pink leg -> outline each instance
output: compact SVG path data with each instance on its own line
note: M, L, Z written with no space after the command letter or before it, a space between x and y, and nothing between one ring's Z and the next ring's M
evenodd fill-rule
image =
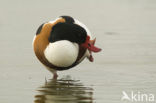
M53 72L53 79L57 79L58 76L56 71L54 74Z

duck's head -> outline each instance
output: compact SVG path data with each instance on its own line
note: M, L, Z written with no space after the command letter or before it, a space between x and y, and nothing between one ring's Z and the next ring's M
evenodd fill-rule
M72 24L68 23L64 22L66 23L59 23L54 26L53 27L49 38L49 42L53 43L57 41L63 40L67 40L74 43L81 44L85 42L87 35L86 31L80 26L76 24Z
M84 48L90 50L88 51L99 52L101 49L94 46L94 42L93 44L92 41L90 39L89 33L88 35L87 32L85 29L85 28L78 24L76 24L72 18L68 16L63 16L61 17L66 20L64 21L66 22L58 23L52 27L52 29L51 33L49 37L49 42L53 43L57 41L63 40L67 40L71 42L76 43L83 47Z

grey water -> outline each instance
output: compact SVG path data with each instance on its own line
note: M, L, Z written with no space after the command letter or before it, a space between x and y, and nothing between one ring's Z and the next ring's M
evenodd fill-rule
M48 0L44 1L34 0L29 1L27 0L0 0L0 13L1 11L0 20L0 103L74 103L132 103L132 101L126 100L121 100L124 91L129 97L132 91L137 94L152 94L156 96L156 19L156 0L76 0L78 1L70 0L66 1L60 0ZM93 36L97 38L96 45L102 49L101 53L93 54L94 60L93 64L86 59L79 65L69 70L58 72L58 80L52 80L52 74L43 67L33 53L32 42L34 36L39 25L47 21L53 20L61 15L69 15L84 23L90 30ZM146 103L146 101L141 101L140 103ZM156 102L155 98L154 102Z
M73 102L80 103L92 103L93 99L93 89L91 87L87 87L83 85L80 81L76 80L71 80L73 79L68 78L68 75L66 78L57 80L50 80L40 87L38 90L40 93L36 95L35 94L36 101L35 99L35 103L42 103L46 101L47 102L54 103L52 102L61 103L75 103Z

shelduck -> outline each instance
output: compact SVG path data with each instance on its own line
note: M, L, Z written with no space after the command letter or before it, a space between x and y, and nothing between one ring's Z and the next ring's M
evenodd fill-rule
M57 72L58 71L66 70L71 68L77 65L81 62L87 57L89 61L93 62L93 59L92 52L99 52L102 50L101 49L93 45L95 44L95 39L92 39L91 34L88 29L84 24L73 18L69 16L60 16L60 17L53 21L50 21L42 24L38 29L34 38L33 43L34 52L36 56L39 60L49 71L53 73L53 78L55 79L58 77Z

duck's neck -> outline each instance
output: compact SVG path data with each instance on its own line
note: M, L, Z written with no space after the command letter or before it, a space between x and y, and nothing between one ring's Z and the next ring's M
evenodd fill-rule
M49 44L46 48L44 52L44 54L47 60L54 65L60 67L67 67L72 65L76 60L78 56L79 50L79 48L78 44L70 42L71 41L64 40L60 40L62 41L58 41L53 43L49 43Z

